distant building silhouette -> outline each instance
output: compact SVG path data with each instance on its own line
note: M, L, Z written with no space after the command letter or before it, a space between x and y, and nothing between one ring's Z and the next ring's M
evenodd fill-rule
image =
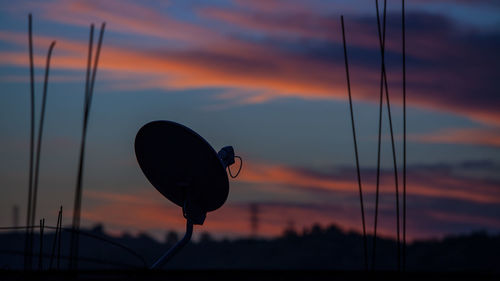
M293 219L289 219L287 222L286 228L284 229L283 236L286 237L294 236L298 236L298 234L295 226L295 222Z
M213 242L214 240L210 234L211 233L206 232L202 232L200 236L200 243L206 243Z
M251 236L252 238L256 238L258 234L259 226L259 211L260 213L259 207L257 203L251 203L250 206L250 218Z
M166 240L165 242L170 245L173 245L179 241L179 237L177 233L178 232L173 231L169 231L166 236Z
M14 205L12 209L12 226L17 227L19 226L19 207L18 205Z

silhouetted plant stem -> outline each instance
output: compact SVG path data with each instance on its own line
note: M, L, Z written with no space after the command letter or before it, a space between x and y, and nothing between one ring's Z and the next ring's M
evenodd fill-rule
M94 25L91 23L89 42L87 63L84 100L84 110L83 121L82 134L79 158L79 162L75 195L75 200L73 214L72 229L75 231L71 233L70 250L70 260L69 269L75 269L75 260L78 254L78 249L77 251L78 243L78 232L80 224L80 212L81 199L84 156L86 135L87 123L89 86L92 56L93 40Z
M57 270L60 270L60 266L61 248L61 243L62 237L61 239L62 231L62 221L63 207L61 206L59 214L59 222L58 229L55 230L59 232L58 239L58 248L57 253L58 251L57 264Z
M403 271L406 271L406 212L407 208L406 201L406 171L407 173L406 164L406 44L405 21L405 2L406 1L402 0L402 35L403 63L403 256Z
M72 227L75 232L72 232L71 239L71 246L70 251L71 255L70 264L70 269L77 269L78 257L78 243L79 239L78 235L78 231L80 224L81 202L82 188L83 172L85 148L86 137L88 121L95 79L102 41L105 28L105 23L102 23L101 29L92 73L92 77L89 83L90 70L90 66L92 59L93 32L94 28L92 23L91 28L89 44L89 49L87 65L87 69L85 89L84 110L83 126L81 143L79 161L79 166L77 180L77 185L75 195L75 200L73 218Z
M43 258L42 260L43 254L43 241L44 229L45 219L41 219L40 222L40 246L39 257L38 262L39 260L38 269L41 271L43 268Z
M52 269L54 257L55 257L56 246L58 241L59 231L59 226L61 218L62 206L61 206L59 211L56 225L56 229L53 242L50 259L49 268L50 269Z
M30 74L30 89L31 107L30 138L30 157L29 164L28 187L28 196L27 217L26 224L29 226L31 222L31 210L32 198L33 168L34 146L34 125L35 121L34 92L34 70L33 53L32 30L32 16L33 15L29 14L28 19L28 28L29 50ZM31 270L32 260L31 261L32 249L32 243L31 234L32 230L29 228L26 229L25 242L24 269L27 270Z
M349 72L348 64L347 49L346 44L345 33L344 20L342 15L341 17L342 35L344 51L345 66L347 83L350 112L352 127L356 163L359 194L362 222L363 235L364 253L364 266L366 271L368 268L368 263L367 242L364 209L362 188L359 161L357 144L355 128L352 100Z
M381 143L382 120L383 104L383 99L384 85L383 81L384 74L382 66L381 68L380 86L379 103L379 111L378 134L377 161L376 176L376 186L375 205L374 228L373 236L372 257L372 270L376 269L375 268L376 262L376 248L377 238L378 216L379 199L380 181ZM376 12L377 18L377 22L378 32L380 33L380 18L379 12L378 1L375 1ZM382 35L382 47L385 47L385 38L386 28L385 12L384 14L384 21ZM379 35L380 40L380 34Z
M42 104L39 127L38 130L38 134L35 165L34 176L32 208L31 209L32 212L31 217L31 224L34 225L34 220L36 216L37 198L38 185L39 171L40 160L42 139L43 134L44 122L45 111L47 95L48 81L50 67L50 63L52 52L56 42L54 40L50 46L48 51L45 71L44 86L43 91Z
M385 32L381 35L380 20L378 4L378 0L376 0L377 16L377 20L379 40L380 47L381 53L381 62L382 74L384 82L386 99L388 112L389 126L390 130L391 142L392 154L394 170L395 185L396 205L396 217L397 239L397 267L399 272L401 269L401 250L400 227L399 197L398 171L397 164L395 146L393 129L391 109L390 106L390 99L388 89L387 75L386 71L385 58L385 48L384 44L385 38ZM388 1L384 0L384 15L383 13L384 21L384 29L385 31L386 19L386 5Z

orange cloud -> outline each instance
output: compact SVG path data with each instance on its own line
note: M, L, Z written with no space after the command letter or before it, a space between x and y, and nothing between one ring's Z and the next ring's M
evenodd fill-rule
M157 80L149 80L149 87L170 88L188 88L229 87L258 90L263 90L281 96L301 96L307 98L329 98L334 97L343 99L344 83L342 78L333 76L327 72L329 66L315 64L307 60L288 56L264 49L258 45L247 44L246 49L251 52L246 54L240 53L242 49L228 51L232 46L223 47L201 52L178 51L148 52L105 45L101 59L100 68L104 70L130 72L146 75L156 75ZM57 38L58 48L54 54L53 63L53 68L74 69L81 69L85 67L85 44ZM27 66L26 54L17 52L1 52L0 57L0 63L23 66ZM0 40L14 42L21 45L25 43L23 34L0 32ZM35 44L44 45L50 42L53 38L41 37L35 37ZM35 64L43 65L43 55L35 56ZM314 67L319 71L312 73L305 70ZM307 92L317 94L303 95ZM338 71L342 71L340 65Z
M140 192L126 195L119 193L104 192L93 190L85 190L84 195L87 200L92 202L91 206L82 209L82 217L85 221L95 223L104 223L112 229L122 229L140 231L161 229L183 231L185 224L185 220L182 215L181 209L160 196L160 203L157 194ZM330 225L334 223L346 229L361 231L356 205L354 210L346 211L339 207L334 207L322 204L313 207L309 204L277 203L259 203L259 214L260 220L258 232L263 237L280 236L291 221L299 232L304 228L310 228L313 224ZM207 219L203 226L196 226L201 231L207 231L218 235L247 236L251 234L249 205L245 203L233 203L229 202L218 210L207 214ZM380 231L380 235L392 236L393 229L382 224Z
M201 9L202 14L241 26L249 26L270 33L290 33L294 36L310 36L331 42L327 46L332 58L319 58L314 56L314 50L304 46L304 53L287 51L288 40L279 45L238 38L206 25L197 24L176 20L157 9L130 2L114 2L90 1L78 2L54 1L40 6L47 18L59 22L86 26L93 19L107 20L109 29L131 34L164 39L155 49L126 47L109 42L105 38L100 69L115 73L136 74L136 83L130 83L129 77L117 82L136 87L169 89L226 88L257 93L251 97L241 98L246 103L264 102L276 97L298 97L306 99L346 99L346 82L341 50L338 20L318 17L313 13L306 19L292 17L293 13L274 18L266 14L251 15L239 12L237 17L227 11L210 8ZM484 99L478 99L473 93L477 85L482 83L487 77L470 62L483 61L481 57L467 61L459 70L450 63L468 53L479 55L483 52L470 52L471 46L461 41L441 35L452 33L453 25L440 18L418 15L411 19L415 22L425 24L427 19L436 24L445 21L447 25L441 24L446 30L428 28L423 32L417 28L409 29L412 33L408 54L419 61L415 69L408 69L408 105L458 114L488 124L500 125L500 113L495 102L484 102L490 94L492 100L495 96L488 90ZM352 60L353 98L376 103L379 82L378 41L375 25L354 18L350 24L349 48L358 47L373 56L369 61ZM55 38L59 40L54 55L53 68L81 69L85 67L86 43ZM27 66L28 60L25 52L10 51L0 53L0 63L19 66ZM26 34L0 32L0 40L26 46ZM399 76L389 72L391 88L391 92L400 93ZM389 51L400 52L400 43L396 40L389 40L386 45ZM35 46L45 46L53 38L35 37ZM401 101L400 94L391 96L392 101L398 105ZM36 64L42 66L44 57L36 56ZM168 42L168 47L162 47Z
M493 183L485 180L462 178L457 177L449 173L434 173L431 171L422 171L413 172L410 167L408 171L409 176L407 190L409 196L420 196L436 198L454 199L482 203L500 203L500 191L497 183ZM349 176L334 174L326 175L280 165L273 165L258 163L247 163L238 180L258 184L277 184L301 188L323 190L327 191L357 194L357 180L353 171L343 171ZM382 172L380 182L380 192L384 194L392 194L394 191L394 181L392 173L388 172ZM363 185L363 192L370 194L374 193L376 189L374 177L370 176L368 181L365 173Z
M260 235L269 237L281 235L291 220L298 230L316 223L326 226L334 223L344 228L361 232L357 185L354 169L343 169L328 174L290 167L246 161L245 167L237 181L263 187L262 192L278 192L289 193L295 190L302 190L313 196L306 198L297 197L295 202L265 201L258 202L260 220L259 231ZM446 200L459 200L457 204L467 204L471 206L493 206L500 203L500 193L498 182L457 176L445 168L410 168L408 170L408 199L410 203L408 231L410 240L431 235L442 235L444 229L436 229L436 224L445 223L449 225L466 224L477 227L494 227L498 220L479 213L463 214L452 208L429 207L429 202L448 202ZM88 222L103 222L112 229L141 231L148 230L171 230L182 231L185 223L181 209L162 197L151 187L145 191L126 193L107 192L95 190L86 190L84 196L88 205L82 210L82 218ZM199 229L219 235L246 236L250 234L249 212L249 202L233 202L230 197L225 205L218 210L208 213L206 223ZM380 235L394 237L395 226L393 175L384 170L381 176L381 192L380 219ZM370 201L375 191L373 171L362 170L368 233L372 231L373 202ZM326 204L325 196L344 199ZM283 188L266 188L279 186ZM249 185L245 188L255 188ZM420 205L425 204L425 208Z
M463 129L459 128L457 129L446 129L439 131L421 135L413 135L409 138L413 140L430 143L464 144L473 145L481 145L495 147L500 147L500 128L490 128L486 129L470 128Z
M177 20L150 7L130 1L118 1L114 0L106 1L85 0L81 1L64 1L56 0L50 1L28 3L27 6L41 11L41 15L44 19L60 23L88 27L91 22L109 22L107 28L110 30L128 34L132 33L146 36L166 39L185 40L190 42L210 38L215 39L216 34L212 31L206 28L184 21ZM165 4L159 3L167 8Z

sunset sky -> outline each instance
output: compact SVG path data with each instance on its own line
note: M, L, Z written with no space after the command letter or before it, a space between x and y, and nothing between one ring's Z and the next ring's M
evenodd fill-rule
M57 40L52 59L41 161L37 219L46 218L46 225L56 225L58 206L64 206L63 225L71 223L82 123L86 59L90 23L107 23L91 109L87 140L82 215L82 225L89 226L102 222L107 230L115 234L147 232L162 240L168 230L183 230L184 221L180 209L161 196L148 182L136 162L133 146L135 135L141 126L152 120L171 120L188 126L204 137L216 150L230 144L245 161L239 178L230 180L230 193L225 206L209 215L204 225L196 227L195 232L207 231L219 237L250 235L250 203L257 203L260 211L259 235L268 237L278 235L291 223L299 230L315 223L326 225L334 223L346 230L361 230L361 221L339 15L344 14L351 80L368 230L372 232L376 168L380 63L375 0L302 1L269 0L165 1L0 1L0 226L12 225L12 207L17 204L20 209L20 223L24 226L28 191L30 112L28 39L28 14L32 12L36 73L37 120L40 113L45 59L51 40ZM412 0L406 1L407 16L408 236L411 240L482 230L500 233L500 1ZM388 4L386 58L399 169L402 165L402 62L401 1L389 0ZM380 234L395 236L395 202L392 158L387 113L384 106L380 216Z

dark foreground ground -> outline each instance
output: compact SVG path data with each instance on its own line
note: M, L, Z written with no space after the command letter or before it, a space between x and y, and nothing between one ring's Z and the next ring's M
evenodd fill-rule
M500 275L496 274L465 272L444 273L416 272L411 273L381 272L343 271L261 271L257 270L249 271L227 270L205 270L183 271L176 270L170 271L145 271L94 271L68 272L32 272L10 271L0 271L0 280L10 281L13 280L146 280L232 280L245 281L256 280L261 281L270 280L274 281L285 280L341 280L423 280L427 281L440 280L500 280Z

